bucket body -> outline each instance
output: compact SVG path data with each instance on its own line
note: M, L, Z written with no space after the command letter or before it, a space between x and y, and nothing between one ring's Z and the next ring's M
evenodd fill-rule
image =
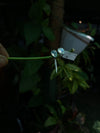
M61 44L61 48L62 46L65 50L66 51L72 51L70 50L74 49L74 53L78 54L77 55L81 53L88 45L90 42L90 41L94 41L94 39L90 36L76 31L68 28L66 27L64 27L62 33Z

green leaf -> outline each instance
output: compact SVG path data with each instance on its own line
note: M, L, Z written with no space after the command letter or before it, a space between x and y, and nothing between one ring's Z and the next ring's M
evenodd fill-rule
M63 60L58 58L57 61L59 65L63 67L64 65L65 67L65 64Z
M78 83L75 81L74 80L72 87L72 89L70 89L70 93L73 94L77 91L78 87Z
M49 105L46 105L46 106L50 112L54 117L57 117L57 113L55 109L53 109L55 108Z
M37 87L38 82L40 81L40 77L39 77L38 73L37 73L40 68L42 64L42 61L38 61L34 60L36 61L30 61L27 63L26 64L24 67L24 68L21 74L20 84L19 89L21 93L22 93L32 90L32 91L36 89Z
M35 96L33 96L30 100L28 104L29 107L35 107L39 106L43 104L43 97L39 95Z
M49 23L49 19L47 18L48 19L44 19L42 23L42 26L45 27L46 26L47 27Z
M34 92L35 97L37 95L39 95L40 91L40 89L38 87Z
M60 106L62 113L63 115L66 111L66 108L62 105Z
M93 44L97 46L97 48L100 48L100 44L97 42L96 42Z
M24 75L22 75L19 86L19 89L20 93L24 93L28 91L34 91L36 89L37 85L40 80L39 76L37 75L32 76L28 77L27 78L27 74L24 78L23 76Z
M38 71L42 65L43 63L43 61L41 60L36 60L32 61L29 61L26 63L22 72L23 74L23 76L29 76L33 75L38 72Z
M44 34L50 41L54 41L55 40L55 36L53 32L50 27L44 26L42 29Z
M41 22L40 21L42 18L42 9L38 2L37 2L33 4L32 5L29 11L29 17L35 21Z
M82 56L84 60L85 64L85 65L90 64L91 64L91 60L89 55L88 50L85 49L82 53Z
M47 47L43 46L42 46L41 50L44 54L45 53L49 52L49 49Z
M62 73L62 71L61 67L58 67L57 70L57 74L55 68L53 70L50 77L51 80L55 78Z
M66 87L69 89L69 93L71 91L72 87L72 82L67 80L65 80L64 85Z
M57 120L53 117L50 116L45 122L44 126L46 127L56 125L57 124Z
M66 109L63 105L61 101L62 100L57 100L58 104L59 103L61 110L61 111L63 115L66 111Z
M81 81L79 85L84 89L90 88L89 87L89 85L84 81L82 81L82 83Z
M91 32L92 28L92 24L88 23L89 29Z
M97 120L97 122L96 120L93 126L93 130L94 128L97 133L100 133L100 121Z
M92 29L91 33L89 34L92 36L94 36L96 33L96 29Z
M49 4L45 3L44 7L43 8L44 12L49 16L51 12L51 9Z
M56 74L56 70L54 69L51 74L50 78L51 80L55 78L57 75Z
M78 25L74 22L71 24L73 28L78 29Z
M43 8L46 3L46 0L38 0L38 4L41 5L39 6Z
M71 81L73 80L73 76L72 72L64 68L64 72L67 78Z
M25 47L21 47L17 45L10 45L7 49L8 53L10 53L10 57L11 56L15 57L13 56L17 57L24 56L26 54L26 50Z
M29 22L25 24L24 27L24 35L26 42L27 45L31 44L33 42L37 41L39 39L41 32L41 25L39 23L35 23Z
M80 72L80 68L77 66L73 64L68 64L66 65L67 69L78 72L79 70Z
M76 73L78 74L80 78L78 79L84 79L85 81L89 79L87 73L83 71Z

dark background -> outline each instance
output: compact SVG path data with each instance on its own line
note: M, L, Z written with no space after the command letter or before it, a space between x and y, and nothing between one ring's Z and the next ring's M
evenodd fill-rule
M25 20L30 3L28 0L6 0L1 0L0 3L0 41L6 48L9 43L15 43L16 40L14 35L17 24L24 18ZM77 0L65 0L65 6L64 21L65 23L73 21L75 22L79 22L81 19L84 24L89 23L93 24L95 26L97 33L96 31L95 39L99 44L100 42L100 5L98 0L93 1L91 0L83 0L85 1ZM99 85L100 79L100 50L96 50L95 55L95 61L93 62L94 68L94 72L96 80L94 87L95 87L94 90L98 91L100 87L100 83ZM89 95L87 92L87 96L85 93L85 101L83 101L83 110L89 113L87 110L89 110L89 106L91 111L93 108L95 113L97 109L98 110L100 109L96 107L100 106L98 105L96 106L97 101L99 101L99 93L98 92L98 96L94 97L95 95L90 96L91 97L89 101L88 99L88 104L86 97L89 97ZM8 128L14 123L10 122L14 115L15 118L16 116L16 107L12 106L14 104L12 99L14 99L14 96L13 96L7 104L9 104L8 108L7 109L9 113L10 111L10 117L6 111L7 116L4 114L3 115L1 114L2 118L1 122L2 120L3 122L5 116L5 118L7 125L8 123ZM89 115L88 118L88 119L93 120L92 116L94 115L95 118L99 116L97 115L95 116L92 112L90 117ZM93 105L90 105L91 102L95 102L94 103L96 110L94 109ZM82 95L83 100L84 99L84 95ZM80 99L80 104L82 103ZM3 127L3 131L4 129L6 127ZM7 102L5 101L4 101L5 103ZM15 112L15 114L12 113ZM9 118L7 118L7 117L9 116ZM4 99L6 100L5 97ZM98 100L95 99L97 99L98 97ZM99 115L99 110L98 113ZM9 93L8 91L7 93ZM10 110L9 108L10 106ZM86 111L85 109L86 107ZM15 132L14 130L13 132ZM5 91L4 92L5 94ZM96 100L93 100L94 99ZM5 124L5 121L4 122Z
M78 0L72 1L74 0L69 0L65 1L66 6L65 4L66 15L68 16L65 16L69 19L72 19L73 17L73 20L78 19L83 19L83 20L88 22L89 21L92 23L99 24L100 20L100 10L99 1L97 0L93 1L89 0L83 0L85 1Z

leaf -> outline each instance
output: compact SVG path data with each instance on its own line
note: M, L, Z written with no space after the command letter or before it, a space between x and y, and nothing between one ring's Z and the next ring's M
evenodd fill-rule
M96 33L96 29L92 29L92 31L90 33L91 36L94 36Z
M45 53L49 52L49 49L47 47L43 46L42 46L41 50L44 54Z
M49 116L51 117L48 117L48 118L45 122L44 126L46 127L56 125L57 124L57 120L53 117Z
M40 91L39 87L38 89L37 87L35 91L34 92L35 97L37 95L39 95Z
M78 25L74 22L71 24L73 28L78 29Z
M77 71L75 72L80 71L80 68L77 66L73 64L68 64L66 65L67 69L74 71Z
M72 87L72 89L70 89L70 93L73 94L77 91L78 87L78 83L75 81L74 80Z
M100 121L97 120L97 122L96 120L93 126L93 129L95 129L97 133L100 133Z
M54 117L57 117L57 113L55 109L53 109L55 108L49 105L46 105L46 106L50 112Z
M18 57L22 56L26 54L26 50L24 45L24 47L21 47L17 45L10 45L7 49L8 53L10 53L10 57L11 56L15 57L14 56L16 57L17 55L17 57L20 56Z
M96 42L93 44L97 46L97 48L100 48L100 44L97 42Z
M90 88L89 87L89 85L84 81L82 81L82 83L81 81L79 85L84 89Z
M46 26L47 27L49 23L49 19L47 18L48 19L44 19L42 23L42 26L45 27Z
M64 65L65 67L65 64L63 60L58 58L57 61L59 65L63 67Z
M49 16L51 12L51 9L49 4L45 3L44 7L43 8L44 12Z
M66 108L62 105L60 106L62 113L63 115L66 111Z
M69 89L69 93L71 91L72 87L72 82L67 80L66 81L64 84L66 88L67 87Z
M35 60L33 61L29 61L26 63L22 72L23 74L23 76L30 76L36 73L37 73L41 66L42 66L43 62L42 60Z
M43 104L43 97L39 95L35 96L33 96L30 100L28 104L29 107L35 107L39 106Z
M72 72L64 68L65 69L63 69L65 74L70 81L72 81L73 77Z
M53 32L50 27L45 26L43 27L42 28L44 34L50 41L54 41L55 40L55 36Z
M23 70L21 74L20 84L19 89L21 93L22 93L32 90L32 91L36 89L37 87L38 82L40 81L40 77L39 77L38 73L37 73L40 68L42 64L42 61L28 61L30 62L26 63L26 65L25 65Z
M41 32L41 25L39 23L35 23L29 22L25 24L24 27L24 35L26 42L27 45L31 44L33 42L37 41L39 39Z
M92 24L88 23L89 29L91 32L92 28Z
M39 6L43 8L46 3L46 0L38 0L38 4L41 5Z
M36 2L33 4L32 5L29 11L29 14L28 14L30 18L34 20L34 21L38 21L39 22L42 18L42 9L38 2Z
M80 79L84 79L85 81L89 79L87 73L83 71L76 73L79 75Z
M50 77L51 80L55 78L62 73L62 71L61 67L58 67L57 70L57 74L55 68L53 70Z
M82 56L84 60L85 64L91 64L91 60L88 52L86 49L82 52Z
M19 88L20 93L24 93L28 91L32 91L36 89L37 85L40 80L39 76L37 75L32 76L28 77L27 78L27 74L26 77L23 77L23 74L22 77L20 81Z
M51 80L55 78L57 75L56 74L56 70L54 69L51 74L50 78Z
M61 111L63 115L66 111L66 109L63 105L61 101L62 100L57 100L58 104L59 103L61 110Z

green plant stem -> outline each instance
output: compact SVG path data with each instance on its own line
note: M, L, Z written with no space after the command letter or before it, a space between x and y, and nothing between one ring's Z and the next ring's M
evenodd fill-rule
M8 60L34 60L45 59L49 59L53 57L51 56L46 56L42 57L8 57Z

